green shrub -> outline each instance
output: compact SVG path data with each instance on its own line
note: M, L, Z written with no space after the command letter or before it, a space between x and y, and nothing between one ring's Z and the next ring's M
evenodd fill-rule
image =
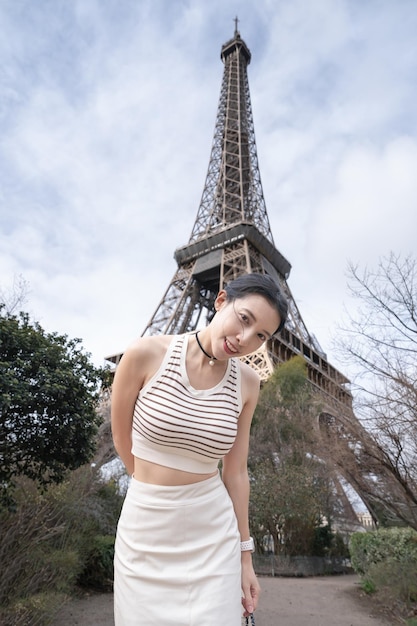
M71 594L73 590L82 567L82 560L80 555L76 550L51 549L38 552L38 559L37 561L35 553L32 558L33 564L32 568L44 571L42 583L38 585L40 589L46 589L50 588L60 593Z
M341 534L336 532L333 537L332 543L330 549L329 556L341 557L346 559L350 557L349 547L343 538Z
M70 592L81 568L78 552L71 548L68 538L66 525L61 513L59 504L53 503L44 495L38 492L34 483L28 479L20 481L15 491L16 501L16 510L10 511L6 509L0 509L0 561L3 565L0 569L0 604L4 606L13 605L16 601L40 594L44 591Z
M383 591L386 600L399 601L409 606L417 601L417 532L409 528L388 528L366 533L355 533L351 538L350 543L351 563L356 572L361 575L363 589L368 592Z
M358 574L363 575L368 568L369 557L368 552L372 539L371 533L354 533L351 537L349 543L349 547L351 558L351 563L353 568Z
M351 538L349 546L352 566L358 574L362 575L368 572L371 565L390 559L402 563L413 562L417 562L417 531L410 528L387 528L365 533L354 533Z
M77 582L82 586L92 588L103 591L108 591L112 589L113 585L113 574L114 544L115 540L114 536L103 536L99 535L94 538L93 543L86 559L84 568Z
M67 599L65 595L53 592L44 592L46 593L35 594L26 598L17 600L6 608L0 608L0 624L3 626L46 626L50 621L50 616L57 612Z
M312 556L323 556L327 555L330 551L331 546L333 541L333 534L329 525L315 527L314 531L311 548L311 552Z
M14 509L0 506L0 605L2 609L0 616L0 625L41 626L44 614L53 614L54 598L70 596L83 576L84 583L102 589L111 589L113 573L114 538L118 516L123 499L113 484L104 484L97 473L89 465L68 474L67 480L58 485L53 485L43 492L39 491L34 481L24 478L17 479L14 495Z
M366 578L361 580L361 586L364 591L368 594L372 594L376 592L378 590L377 589L373 581Z
M386 598L397 599L409 606L417 601L417 561L397 561L393 559L388 559L378 563L372 564L365 576L365 579L368 583L373 585L375 589L384 590L384 594Z

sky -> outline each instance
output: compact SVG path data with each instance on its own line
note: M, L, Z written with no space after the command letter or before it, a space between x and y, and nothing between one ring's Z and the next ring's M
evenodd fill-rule
M288 283L308 330L316 336L331 363L349 375L332 346L345 312L356 313L347 288L347 263L372 268L392 252L405 256L416 252L417 236L417 2L413 0L54 0L0 0L0 289L6 293L20 276L28 284L27 298L23 308L48 331L78 337L96 365L102 365L107 355L120 353L141 334L159 304L175 272L174 250L188 243L199 206L208 166L223 73L220 47L233 36L235 15L239 17L239 32L253 55L248 71L259 163L266 204L276 247L293 265Z

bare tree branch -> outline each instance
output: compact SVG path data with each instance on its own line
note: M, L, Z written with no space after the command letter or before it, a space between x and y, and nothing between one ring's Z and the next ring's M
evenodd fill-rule
M340 354L360 369L355 382L358 390L357 409L362 423L366 424L367 436L356 433L361 443L357 458L364 476L383 472L390 487L389 491L376 488L368 496L390 516L394 516L417 529L417 263L411 256L405 258L391 253L388 257L381 260L375 272L367 269L361 272L356 265L349 264L349 291L359 304L354 312L348 313L348 324L346 328L339 328L339 335L335 343ZM354 475L353 461L346 448L341 456L344 463L352 464L351 471Z

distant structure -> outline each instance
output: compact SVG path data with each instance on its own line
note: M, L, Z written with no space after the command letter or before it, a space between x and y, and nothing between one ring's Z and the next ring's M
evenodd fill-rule
M376 529L376 525L372 517L369 513L363 512L361 512L357 514L359 520L363 527L367 530L374 530Z
M279 337L267 342L262 349L245 359L257 371L262 380L266 380L278 364L285 362L295 355L302 355L307 363L308 377L315 390L322 394L323 408L319 421L324 431L337 432L340 436L337 453L343 452L343 459L333 459L335 467L356 490L369 510L373 511L372 491L374 478L362 475L350 446L362 429L353 412L348 379L330 363L313 335L307 330L287 282L291 268L289 261L276 248L270 226L263 193L257 153L247 71L251 58L250 51L240 35L236 18L234 37L221 47L221 60L225 64L213 140L207 175L196 219L187 244L174 250L177 268L167 289L142 335L171 334L183 333L195 330L201 322L209 322L217 293L231 280L243 274L256 272L269 274L280 283L289 303L289 316L285 327ZM358 519L339 483L337 487L338 498L344 502L345 516L356 523ZM116 367L122 354L117 354L106 358ZM349 460L344 473L344 460Z

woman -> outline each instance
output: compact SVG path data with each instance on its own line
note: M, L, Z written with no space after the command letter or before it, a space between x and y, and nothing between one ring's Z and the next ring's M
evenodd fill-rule
M115 626L211 626L216 625L239 626L242 614L248 616L256 609L260 589L252 564L253 541L250 537L248 518L249 484L247 466L250 425L259 394L259 376L238 358L255 351L284 326L287 312L287 304L277 284L267 275L249 274L237 278L220 291L215 301L215 314L209 325L201 331L175 336L164 335L140 338L124 353L115 375L112 394L112 429L115 448L132 477L118 525L115 550ZM221 478L217 467L222 460Z

